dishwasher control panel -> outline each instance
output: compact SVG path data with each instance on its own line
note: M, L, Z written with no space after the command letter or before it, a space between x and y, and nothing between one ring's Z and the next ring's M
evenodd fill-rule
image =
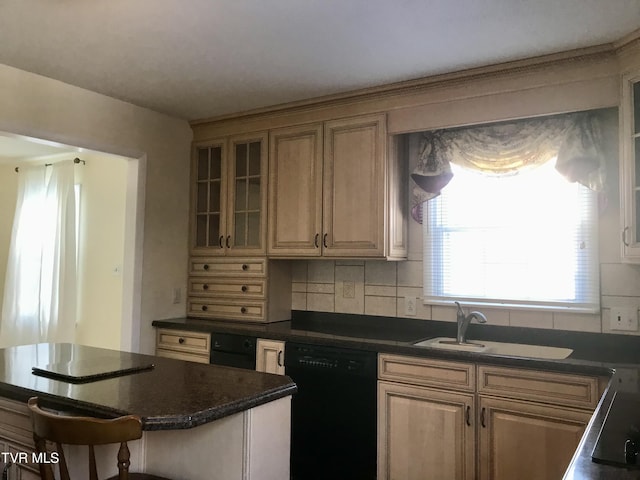
M319 371L331 371L349 374L377 377L377 354L373 352L322 346L292 343L288 343L285 356L285 368L301 368Z

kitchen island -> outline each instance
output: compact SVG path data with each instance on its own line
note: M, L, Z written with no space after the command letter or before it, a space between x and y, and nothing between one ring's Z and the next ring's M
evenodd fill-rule
M132 471L145 471L179 479L201 480L276 479L288 478L290 438L290 400L297 387L288 377L230 368L69 344L38 344L0 349L0 438L6 451L30 451L32 444L26 401L33 396L39 397L42 406L60 411L109 418L130 414L142 417L143 438L129 444L132 454ZM115 474L115 447L103 449L100 462L108 469L103 475ZM81 473L80 479L87 471L80 461L74 463ZM40 367L44 370L39 376L32 372L32 367ZM77 376L70 379L60 379L59 374ZM97 378L85 378L94 374Z

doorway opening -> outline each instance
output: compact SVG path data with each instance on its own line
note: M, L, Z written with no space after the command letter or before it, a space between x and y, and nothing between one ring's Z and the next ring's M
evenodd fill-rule
M77 315L74 341L81 344L128 351L139 351L141 270L142 266L142 233L144 198L143 172L145 157L133 158L76 147L20 135L0 132L0 311L2 305L9 248L16 203L19 168L34 164L46 164L79 158L85 162L74 167L78 207Z

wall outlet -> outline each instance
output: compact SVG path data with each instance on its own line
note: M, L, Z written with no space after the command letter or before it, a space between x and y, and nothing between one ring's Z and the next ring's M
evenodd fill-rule
M182 295L181 288L179 287L175 287L173 290L173 304L180 304L182 301Z
M343 298L346 298L351 299L355 298L355 282L351 281L344 281L343 284Z
M405 303L405 315L410 316L414 316L416 315L417 307L417 298L415 297L404 297Z
M610 329L618 331L638 331L638 307L611 307L610 312Z

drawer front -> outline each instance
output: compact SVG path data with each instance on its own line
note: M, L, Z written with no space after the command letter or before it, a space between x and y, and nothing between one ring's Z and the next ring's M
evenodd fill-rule
M210 334L205 333L167 329L157 329L157 340L156 345L157 349L170 350L178 352L182 352L192 354L199 354L208 357L210 353Z
M26 402L19 402L2 398L0 400L0 438L6 439L18 444L32 446L33 444L33 438L30 412L28 409Z
M416 385L421 385L454 390L474 392L475 388L475 368L473 364L435 360L423 358L383 354L379 354L379 379Z
M189 316L201 318L232 319L252 322L265 322L266 302L262 301L247 301L247 302L232 300L220 300L201 298L190 298L188 312Z
M224 279L204 277L191 277L189 280L189 296L201 296L214 297L264 299L266 298L266 280L249 278L245 279Z
M204 257L192 257L190 260L190 275L206 276L245 277L266 277L266 259L255 258L235 259Z
M516 399L533 400L538 402L593 409L597 406L600 396L597 377L537 371L504 367L498 367L479 365L478 370L478 393L483 394L501 396Z
M160 348L156 348L156 355L160 357L169 358L206 364L210 363L210 355L198 354L182 352Z

